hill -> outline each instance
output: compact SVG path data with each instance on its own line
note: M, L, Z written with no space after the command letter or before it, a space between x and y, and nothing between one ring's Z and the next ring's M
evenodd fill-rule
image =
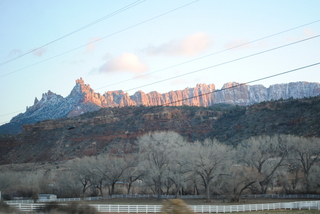
M252 136L264 134L270 135L275 134L290 134L302 136L320 136L320 96L311 98L282 100L264 102L248 106L238 106L223 104L219 104L208 107L174 106L169 107L157 106L150 107L140 106L130 106L119 108L103 108L97 111L85 113L75 117L43 121L33 124L24 125L22 133L15 135L0 135L0 164L37 162L52 162L65 160L86 155L94 155L109 152L112 145L122 146L127 148L128 153L138 137L148 132L167 130L176 131L190 141L201 140L209 137L217 139L227 144L234 145Z
M272 85L267 88L261 85L246 85L233 82L227 83L219 90L216 89L214 84L198 84L192 88L186 88L182 90L172 91L162 94L155 91L148 93L141 91L136 92L131 96L122 90L105 92L104 94L96 93L89 84L85 84L83 78L76 80L76 84L69 94L66 98L54 93L49 90L48 92L43 94L40 100L35 98L33 106L27 107L26 112L13 117L9 123L0 126L0 133L7 134L17 134L22 132L22 126L26 124L31 124L44 120L78 116L84 113L89 112L96 111L102 108L134 106L157 106L161 105L180 106L197 106L208 107L218 104L226 104L246 106L265 101L293 98L313 97L320 94L320 83L298 82Z

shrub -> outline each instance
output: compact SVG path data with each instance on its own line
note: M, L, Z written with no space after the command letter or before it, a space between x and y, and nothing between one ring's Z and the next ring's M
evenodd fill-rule
M38 209L37 208L37 212L44 213L50 213L69 214L95 214L97 213L96 209L88 205L84 204L75 203L71 203L67 205L61 205L55 202L49 202L51 203L46 203L46 205L45 206Z
M6 214L15 213L15 214L19 213L17 210L17 209L11 207L7 204L3 202L0 201L0 214Z

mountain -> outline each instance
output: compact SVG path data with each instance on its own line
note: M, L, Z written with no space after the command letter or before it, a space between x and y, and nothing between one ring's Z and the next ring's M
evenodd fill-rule
M206 107L221 103L244 106L250 105L261 102L271 100L287 99L291 97L296 98L313 97L320 94L320 83L299 82L271 85L268 89L262 85L246 85L233 82L224 84L221 90L216 90L215 84L198 84L193 88L186 88L182 90L172 91L162 94L155 91L146 94L142 91L138 91L131 96L122 90L105 92L104 94L97 93L91 88L89 84L85 84L83 78L76 80L76 84L69 95L65 98L50 91L43 94L39 101L36 97L33 106L27 107L26 112L13 117L9 123L0 126L0 133L11 134L16 134L22 132L22 126L25 124L33 124L44 120L78 116L86 112L98 111L100 108L134 106L157 106L161 105L180 106L186 105L189 106L201 106Z
M128 106L121 108L102 108L98 111L88 112L76 117L67 117L59 119L42 121L37 123L24 125L22 133L14 135L0 135L0 164L40 162L49 162L53 163L78 157L94 155L113 151L116 147L130 151L135 144L138 137L146 133L156 131L173 131L177 132L190 141L202 140L206 138L215 138L224 143L231 145L236 145L242 141L251 137L261 135L286 134L309 137L313 136L320 137L320 96L311 98L282 100L262 102L248 106L239 106L224 104L219 104L208 107L182 106L154 106L150 107L140 106Z

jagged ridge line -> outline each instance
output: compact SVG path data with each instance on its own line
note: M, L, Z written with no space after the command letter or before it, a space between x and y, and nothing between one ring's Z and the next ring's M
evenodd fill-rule
M222 63L217 64L215 65L200 69L184 74L173 77L159 81L155 82L145 85L138 87L139 88L151 85L162 82L179 77L187 75L201 71L211 68L216 67L233 62L241 60L247 58L257 55L261 54L275 50L292 45L302 42L306 41L319 37L320 35L316 35L316 36L311 37L297 41L284 45L273 48L260 52L242 57L232 60ZM127 91L138 89L136 88L132 88L134 89L124 90ZM58 108L57 110L53 110L55 111L59 110ZM31 117L30 115L29 117Z
M216 90L195 96L189 98L185 98L181 100L175 101L170 103L166 103L161 106L169 105L173 104L177 102L181 102L187 100L195 98L200 97L214 93L215 93L226 90L231 89L238 87L240 87L247 84L263 80L278 76L282 75L296 71L308 68L314 66L319 65L320 63L319 61L318 63L316 63L305 66L295 69L294 69L287 71L283 72L273 75L262 78L261 78L244 83L243 83L233 86L226 88L224 88Z
M18 56L8 60L1 63L0 62L0 66L2 66L8 63L18 59L22 57L39 49L49 45L60 40L69 36L80 31L98 23L104 20L116 15L129 9L137 5L142 3L147 0L138 0L122 8L107 15L86 25L75 30L67 34L49 42L32 50Z
M233 49L249 44L262 40L268 38L281 34L286 32L300 28L305 26L319 22L320 20L315 20L317 21L310 22L306 24L301 25L296 27L285 30L262 38L251 41L250 42L241 44L233 47L209 54L205 56L201 57L191 60L181 63L171 66L146 74L142 75L113 84L106 86L98 88L96 90L107 87L115 85L121 83L138 78L139 77L145 76L161 71L168 69L191 62L201 59L217 54ZM9 114L1 115L0 116L0 117L8 115L13 114L13 113L7 113ZM14 113L19 112L24 111L22 110L14 112ZM7 123L5 122L9 122L11 121L7 121L2 123L3 124ZM33 66L32 64L31 66L25 67L27 68ZM90 42L89 44L91 44ZM45 61L47 61L46 59ZM1 75L0 77L2 77ZM133 90L132 88L131 90Z
M243 83L233 86L227 88L223 88L218 90L214 90L214 91L187 98L186 98L169 103L161 104L163 105L153 106L149 106L151 107L149 111L154 108L158 107L162 107L168 105L178 102L180 102L191 99L195 98L200 97L218 92L231 89L245 85L249 83L253 83L259 81L282 75L290 73L296 71L304 69L315 66L320 64L320 62L319 62L317 63L316 63L308 65L298 68L283 72L273 75L268 76L263 78L261 78ZM49 111L50 112L55 112L59 110L60 109L55 109L57 110ZM41 115L48 112L44 112L40 114L38 115ZM26 118L32 117L31 115L27 117Z
M320 36L320 35L316 35L305 39L300 40L287 44L273 48L263 51L249 55L235 59L226 62L220 63L215 65L200 69L180 75L169 78L159 81L155 82L145 85L127 90L124 91L136 90L135 89L151 85L169 80L179 77L187 75L201 71L211 68L216 67L227 64L233 62L248 58L261 54L279 49L292 45L302 42L317 38ZM58 108L57 110L53 110L53 112L60 110ZM30 115L29 117L25 117L27 118L31 117ZM42 115L41 113L40 115ZM4 124L3 122L2 124Z

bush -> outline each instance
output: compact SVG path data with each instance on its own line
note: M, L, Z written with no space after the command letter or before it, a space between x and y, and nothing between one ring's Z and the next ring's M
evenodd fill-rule
M5 214L16 213L14 214L21 213L19 212L14 208L10 207L9 205L5 203L0 201L0 214Z
M46 205L45 206L38 209L37 208L37 212L42 213L50 213L69 214L95 214L97 213L96 209L90 206L85 204L73 203L66 205L61 205L55 202L49 202L51 203L46 203Z

